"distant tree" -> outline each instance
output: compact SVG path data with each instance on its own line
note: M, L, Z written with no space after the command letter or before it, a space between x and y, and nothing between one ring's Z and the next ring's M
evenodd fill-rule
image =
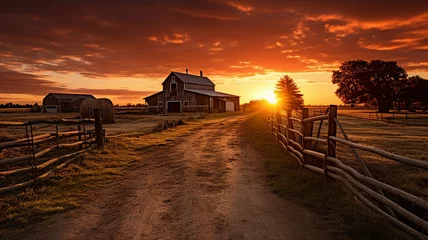
M280 80L279 80L276 85L275 92L276 95L281 108L285 110L297 110L302 108L304 103L303 96L300 91L299 87L297 85L291 77L287 75L281 77Z
M266 99L263 99L259 100L252 100L248 103L244 104L246 112L247 111L255 111L263 109L270 105Z
M369 103L375 100L377 104L379 112L389 112L392 104L398 97L399 86L402 82L401 81L406 79L407 75L406 71L397 65L397 62L391 61L374 60L370 62L362 60L354 60L343 62L338 71L333 71L332 79L332 83L338 85L338 89L336 91L336 95L346 104L360 104Z
M406 92L408 99L406 99L412 103L419 103L422 109L427 109L428 105L428 80L423 78L419 76L413 76L409 78L408 78L405 90L408 92ZM409 106L405 105L410 108L410 104Z

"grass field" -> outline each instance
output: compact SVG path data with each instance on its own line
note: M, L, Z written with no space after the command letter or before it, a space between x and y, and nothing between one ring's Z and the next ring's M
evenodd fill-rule
M416 112L400 111L401 112L394 111L390 111L390 113L376 113L376 110L362 109L340 108L339 106L338 111L339 115L356 117L370 120L384 122L388 124L394 125L415 126L419 126L428 127L428 113L420 111Z
M318 227L330 233L336 239L365 239L369 240L380 239L389 239L393 240L410 239L410 237L396 229L379 216L372 212L364 206L357 200L353 196L344 186L337 182L330 180L326 180L325 177L314 173L301 167L291 155L281 147L272 133L268 131L266 127L261 127L265 124L263 115L256 115L243 123L241 134L266 160L265 165L268 172L268 176L272 191L284 198L299 204L320 215L324 219L323 223L318 223Z
M350 140L353 142L381 149L399 155L424 161L428 161L427 148L428 150L428 128L424 126L411 126L391 124L380 122L359 117L347 110L347 114L342 115L339 109L339 114L338 118ZM391 185L412 193L418 196L423 196L428 198L428 172L420 169L402 164L368 152L358 150L358 152L375 178ZM357 169L360 169L355 158L349 147L345 145L338 143L337 148L337 156L345 163ZM321 132L321 138L327 139L327 126L325 122ZM316 135L319 126L317 122L314 126L314 135ZM319 145L319 149L325 153L326 147ZM336 136L343 138L339 128ZM300 127L297 124L296 128Z
M338 118L350 140L353 142L381 149L399 155L424 161L428 161L428 118L421 118L418 125L396 124L389 122L378 121L365 117L366 113L371 110L363 109L338 108ZM405 165L365 151L357 150L364 161L375 178L391 185L412 193L418 196L422 196L428 198L428 172L417 168ZM337 156L345 163L357 169L359 169L356 159L348 146L338 143L337 148ZM327 124L325 120L321 129L321 138L327 139ZM319 121L314 123L313 135L316 136L319 126ZM310 113L320 111L324 112L326 108L315 108L310 108ZM319 144L317 149L322 152L326 152L326 147ZM337 130L337 136L343 138L339 128ZM300 130L300 124L294 124L295 129Z
M181 114L157 115L145 115L137 114L139 115L127 114L117 114L115 118L116 123L112 124L104 124L103 126L106 130L106 135L111 136L126 133L145 133L149 132L157 126L159 121L177 121L181 119L185 121L191 119L195 119L205 117L199 113L183 113ZM57 119L66 118L70 119L80 117L79 113L40 113L18 112L13 113L0 113L0 121L20 122L24 122L32 120L49 119ZM23 138L25 135L25 127L19 126L21 127L0 127L0 138L14 139ZM35 135L48 132L55 132L55 125L42 124L34 125ZM77 130L77 125L60 125L60 131L66 131ZM92 129L93 125L87 125L87 129Z

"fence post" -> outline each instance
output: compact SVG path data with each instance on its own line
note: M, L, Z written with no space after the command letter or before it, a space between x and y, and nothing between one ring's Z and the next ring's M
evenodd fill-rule
M313 132L313 122L304 122L303 120L309 117L309 109L307 108L303 108L302 111L302 116L301 121L302 119L301 125L301 129L303 137L302 141L302 145L303 149L307 149L311 150L311 147L312 145L310 140L306 140L303 138L307 136L311 137ZM303 154L303 160L304 164L313 164L313 158L310 156L304 153Z
M296 137L294 132L289 133L288 129L294 129L293 125L293 121L289 118L292 116L292 112L291 110L287 110L287 129L288 139L286 140L290 139L296 141ZM288 145L288 140L287 143Z
M81 133L81 123L79 123L77 124L78 134L78 141L80 142L82 140ZM82 150L83 149L83 145L79 145L79 150Z
M337 116L337 105L330 105L330 107L328 119L328 144L327 155L324 160L324 169L326 176L327 174L327 170L326 166L328 165L328 162L326 158L327 156L336 158L336 141L330 139L330 136L336 137L337 128L335 119Z
M279 133L281 133L281 128L280 126L282 123L281 113L280 106L277 106L276 109L276 121L277 133L276 131L277 135L277 138L281 143L283 140Z
M100 110L98 109L94 109L95 124L95 128L97 148L103 148L104 146L103 136L102 123L100 114Z

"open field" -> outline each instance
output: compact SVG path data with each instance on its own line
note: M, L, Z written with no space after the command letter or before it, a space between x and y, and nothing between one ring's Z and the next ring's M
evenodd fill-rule
M339 114L338 118L350 140L353 142L377 148L399 155L424 161L428 161L428 128L424 126L410 126L390 124L383 122L379 122L349 115L341 115L339 109ZM412 167L389 160L375 154L359 150L357 150L360 155L367 165L374 178L378 179L391 185L412 193L418 196L423 196L428 198L428 190L427 186L428 172ZM359 170L359 166L350 148L342 144L338 143L337 148L337 155L339 159L343 159L343 162ZM327 124L324 122L320 137L326 139L327 137ZM318 132L319 121L314 124L314 135ZM326 152L326 147L319 145L318 147L322 152ZM339 128L336 136L343 138ZM300 128L296 124L295 128Z
M181 118L183 121L200 118L204 118L204 115L197 113L181 113L183 114L155 115L146 115L118 114L115 118L117 123L111 124L104 124L103 126L106 130L106 135L111 136L126 133L146 133L151 131L157 126L159 121L177 121ZM0 113L0 121L23 122L32 120L70 118L68 119L79 118L79 113L24 113ZM12 139L16 139L24 137L25 133L25 127L0 127L0 138L8 133L8 137ZM39 124L34 126L34 130L35 134L39 134L49 132L55 132L55 125ZM77 129L77 126L60 126L60 131L72 131ZM226 113L224 114L215 114L211 117L227 115Z
M427 128L420 126L410 126L390 124L347 115L338 115L336 122L336 111L333 105L329 114L315 117L307 117L309 109L302 109L303 118L298 116L287 118L283 115L282 122L288 125L288 128L281 124L276 127L276 117L268 118L268 126L278 139L293 155L303 167L322 175L326 175L343 183L352 193L373 210L382 214L385 218L414 236L425 238L420 234L427 230L426 199L428 199L427 184L428 174L426 170L428 166L426 151L428 144ZM394 212L384 213L378 206L386 204L399 215L398 222L394 217ZM367 184L388 192L383 194L374 192L381 190L367 188ZM320 135L318 135L320 119L324 120ZM363 150L353 150L349 145ZM357 187L361 192L356 191L351 184ZM366 164L357 162L360 158ZM348 135L349 141L342 140ZM403 196L406 192L414 195ZM315 121L312 134L312 121ZM352 179L351 174L357 177ZM400 190L403 195L399 196ZM327 133L327 128L331 128ZM367 179L363 175L369 176ZM386 212L390 209L386 208Z
M244 138L248 139L250 145L262 155L265 159L265 166L268 172L268 177L270 185L273 191L282 197L297 203L322 216L323 221L319 222L319 227L330 233L331 239L365 239L369 240L382 239L394 240L411 239L408 235L398 230L388 223L380 216L368 209L357 199L342 185L338 182L324 177L301 167L291 155L280 145L275 137L267 128L259 128L265 123L262 115L257 115L244 122L241 133Z
M428 112L419 111L415 112L401 111L391 111L388 113L376 113L376 110L360 109L342 108L338 107L338 114L340 115L356 117L371 120L383 122L394 125L419 126L428 127Z
M338 108L338 118L350 140L356 143L377 148L399 155L424 161L428 161L428 127L421 125L403 125L393 124L366 118L360 116L361 112L366 110L352 110L348 109L342 110ZM428 198L428 172L389 160L375 154L364 151L357 150L375 178L406 191ZM349 147L337 142L337 157L356 169L359 169L359 165ZM321 131L320 137L327 140L327 123L324 121ZM319 121L314 123L314 136L318 133ZM318 149L322 152L327 152L326 146L318 145ZM339 129L337 129L337 137L344 138ZM294 128L300 131L300 125L295 123ZM423 122L428 125L428 119L424 119Z

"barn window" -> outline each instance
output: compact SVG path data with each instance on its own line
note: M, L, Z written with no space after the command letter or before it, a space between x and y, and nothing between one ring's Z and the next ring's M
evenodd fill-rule
M177 83L173 82L175 83L171 83L170 86L170 96L177 96Z
M163 107L163 101L159 101L158 103L158 107Z
M175 76L173 76L171 77L172 83L174 83L176 82Z
M184 101L183 104L185 106L189 106L189 101Z

